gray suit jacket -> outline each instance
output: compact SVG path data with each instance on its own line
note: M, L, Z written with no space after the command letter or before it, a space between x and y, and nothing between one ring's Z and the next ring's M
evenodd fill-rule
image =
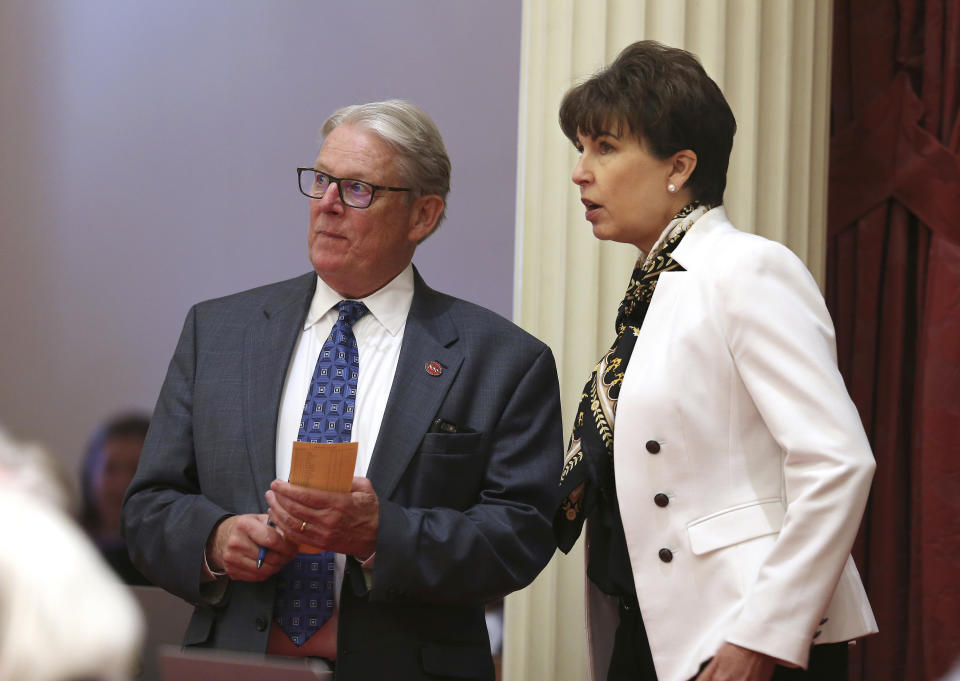
M548 347L491 311L431 290L418 275L397 369L368 474L380 499L379 531L372 589L367 589L356 562L348 561L339 615L337 678L341 679L494 678L482 605L530 583L555 550L550 518L556 503L563 444L555 363ZM216 522L230 514L267 512L264 494L275 475L276 421L287 368L314 292L316 275L312 274L200 304L191 308L164 383L135 478L125 500L125 530L133 561L152 581L197 605L184 644L259 652L266 651L275 589L274 578L261 583L231 582L224 598L213 604L201 585L203 547ZM427 432L438 416L476 432L452 434ZM427 362L438 361L445 369L436 377L424 370Z

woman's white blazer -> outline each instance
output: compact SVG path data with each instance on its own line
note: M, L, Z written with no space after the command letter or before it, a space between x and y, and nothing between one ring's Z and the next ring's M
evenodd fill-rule
M686 270L661 274L620 389L615 426L614 457L618 496L639 603L660 681L686 681L727 641L771 655L791 665L806 666L811 644L852 640L878 630L850 551L865 507L875 463L859 417L837 368L833 326L817 284L800 260L782 244L736 230L720 206L703 215L691 228L672 255ZM611 600L590 587L588 625L594 679L604 678L617 615Z

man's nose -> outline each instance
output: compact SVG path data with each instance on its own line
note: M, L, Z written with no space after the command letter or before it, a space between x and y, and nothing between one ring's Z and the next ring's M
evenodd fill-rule
M339 185L337 182L331 182L325 190L323 196L319 199L315 199L321 204L323 208L331 208L337 206L343 206L340 196Z

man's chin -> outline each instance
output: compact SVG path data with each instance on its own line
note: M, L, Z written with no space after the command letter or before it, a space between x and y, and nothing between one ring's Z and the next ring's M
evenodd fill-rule
M325 272L334 273L348 267L346 256L347 249L345 240L336 241L314 242L310 250L310 260L319 275Z

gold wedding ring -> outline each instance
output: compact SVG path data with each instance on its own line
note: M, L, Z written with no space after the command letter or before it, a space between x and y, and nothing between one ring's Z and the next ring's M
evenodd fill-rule
M302 521L302 522L300 526L300 532L304 532L308 524L307 521Z

